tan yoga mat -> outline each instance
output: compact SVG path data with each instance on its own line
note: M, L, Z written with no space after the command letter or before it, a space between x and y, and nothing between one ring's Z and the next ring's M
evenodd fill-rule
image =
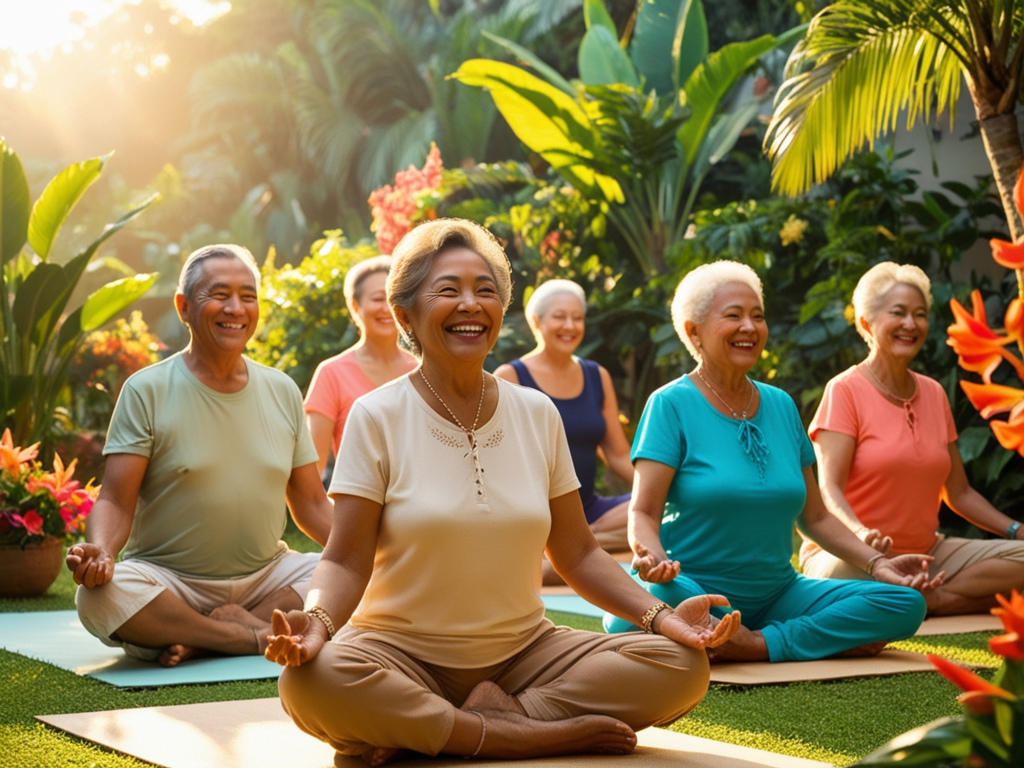
M711 681L717 683L745 685L756 685L889 675L910 672L934 671L934 668L924 655L901 650L887 649L876 656L861 658L835 658L812 661L782 662L776 663L763 662L717 663L711 665Z
M36 717L44 723L99 745L168 768L251 768L255 766L286 766L290 768L334 768L334 749L299 731L283 712L278 698L145 708ZM396 763L396 768L419 766L454 768L475 764L489 766L525 765L531 768L592 768L596 758L604 768L829 768L827 764L723 743L651 727L638 734L639 746L633 754L621 757L574 756L531 760L526 764L515 761L468 761L456 758L417 759ZM366 768L357 758L345 758L338 761L339 768Z
M1003 626L1000 620L990 613L955 616L940 616L926 619L915 634L915 636L927 636L949 634L956 634L989 631L1003 631Z

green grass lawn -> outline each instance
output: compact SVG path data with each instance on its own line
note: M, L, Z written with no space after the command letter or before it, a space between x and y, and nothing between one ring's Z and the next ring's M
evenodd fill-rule
M848 766L903 731L958 711L955 687L936 673L918 673L879 678L752 687L713 685L702 703L672 728L683 733ZM146 689L121 689L15 654L0 650L0 766L11 768L129 767L148 764L112 753L52 730L32 719L36 715L270 697L277 696L276 681L251 681ZM965 635L938 636L895 643L895 647L918 652L932 652L965 662L997 664L999 660L987 651L988 632ZM24 600L0 600L0 612L73 609L74 585L66 571L44 597ZM550 612L549 617L557 623L600 632L599 621L574 615Z

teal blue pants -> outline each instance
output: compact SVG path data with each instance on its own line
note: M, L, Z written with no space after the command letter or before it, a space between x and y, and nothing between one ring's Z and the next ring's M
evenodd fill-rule
M870 643L905 639L914 635L926 615L926 605L923 596L913 589L874 582L813 579L794 573L795 579L759 604L740 605L730 597L732 608L741 611L743 625L749 629L761 631L767 644L770 662L822 659ZM634 577L645 589L660 600L674 607L687 598L716 591L703 587L691 578L682 575L667 584L649 584ZM605 613L603 624L608 633L637 631L638 627L623 619ZM732 609L712 609L719 616Z

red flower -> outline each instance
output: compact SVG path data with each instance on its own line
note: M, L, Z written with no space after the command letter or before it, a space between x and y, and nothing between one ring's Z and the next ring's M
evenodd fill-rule
M1024 380L1024 363L1002 348L1015 339L997 334L989 327L980 291L974 290L971 295L973 314L969 313L956 299L951 300L950 305L957 322L947 328L948 337L947 342L954 350L959 357L960 366L967 370L981 374L986 384L991 384L991 375L1005 358L1015 367L1020 376ZM1020 310L1010 305L1015 312Z
M995 697L1001 698L1011 701L1016 701L1017 697L1008 691L985 680L969 670L947 659L929 654L927 657L940 673L968 695L960 698L967 700L961 702L975 711L981 696L988 698Z
M962 380L961 387L971 403L980 413L983 418L987 419L996 414L1009 411L1024 401L1024 390L1012 387L994 384L978 384Z
M30 510L23 516L16 514L11 515L11 519L16 523L25 528L30 535L37 535L42 533L44 519L34 510Z
M995 637L989 641L990 649L996 654L1017 661L1024 660L1024 597L1014 589L1009 600L1002 595L995 595L1001 607L993 608L991 612L999 618L1007 632Z
M989 422L990 426L998 441L1005 449L1015 451L1024 457L1024 408L1019 405L1011 413L1010 418L1006 421L993 420Z
M1016 243L1009 242L997 239L991 239L990 243L993 259L1000 265L1008 269L1020 269L1024 268L1024 239Z
M368 199L373 215L371 231L375 232L381 254L389 254L419 218L436 218L436 212L429 208L421 208L420 199L424 194L435 191L441 186L443 166L439 150L436 145L432 144L423 169L419 170L412 166L396 174L394 187L386 185L372 192Z

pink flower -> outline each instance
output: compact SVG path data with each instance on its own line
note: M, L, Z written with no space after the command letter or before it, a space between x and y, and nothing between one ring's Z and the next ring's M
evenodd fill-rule
M25 529L31 535L37 535L42 533L44 519L34 510L30 510L23 516L14 513L11 517L12 521L18 524Z
M424 196L441 188L443 165L439 149L432 143L423 169L419 170L410 165L408 169L397 173L394 186L386 185L372 192L368 199L373 217L371 229L376 235L381 254L389 254L419 218L436 218L436 212L420 205Z

